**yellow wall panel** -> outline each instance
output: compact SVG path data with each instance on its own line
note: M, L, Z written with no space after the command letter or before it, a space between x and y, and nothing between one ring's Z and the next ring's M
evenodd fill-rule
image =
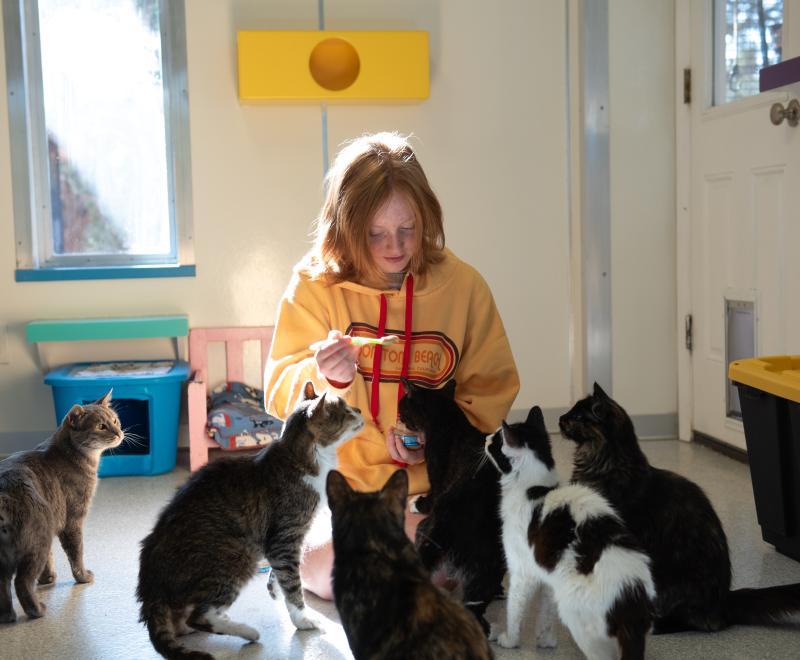
M238 31L238 54L239 98L243 101L294 100L423 100L429 96L429 60L428 33L421 31L326 31Z

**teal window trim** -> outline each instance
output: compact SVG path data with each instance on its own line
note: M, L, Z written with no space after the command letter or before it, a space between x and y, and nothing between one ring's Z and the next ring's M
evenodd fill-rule
M16 269L14 279L18 282L32 282L70 280L132 279L147 278L190 277L196 277L196 265L168 266L147 266L141 265L128 267L74 267L31 269Z

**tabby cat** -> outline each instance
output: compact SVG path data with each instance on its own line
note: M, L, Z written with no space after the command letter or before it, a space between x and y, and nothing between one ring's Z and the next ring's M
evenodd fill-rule
M399 417L410 431L424 431L426 439L424 450L430 486L430 492L416 501L416 510L430 515L418 524L415 542L424 565L432 574L440 570L462 582L464 602L488 634L490 626L483 616L489 604L501 591L506 568L501 540L499 473L488 463L484 452L485 434L472 425L454 398L456 385L452 380L441 390L425 389L405 380L405 394L399 403Z
M317 628L316 615L306 607L299 577L300 548L317 510L325 501L325 481L328 471L336 465L336 448L363 428L364 422L359 410L349 407L344 400L327 392L318 397L310 380L305 384L302 397L284 425L281 437L252 456L218 458L193 474L161 512L153 530L142 542L137 598L141 603L140 620L146 624L155 650L167 658L213 658L208 654L188 651L175 639L194 630L235 635L254 642L260 635L250 626L229 620L225 613L248 580L255 574L258 561L265 556L272 568L272 573L283 591L291 620L298 629Z
M94 575L83 564L83 525L97 485L97 470L102 451L121 445L124 437L117 414L110 405L111 395L111 390L94 403L72 406L53 436L32 450L18 452L0 462L0 623L15 622L16 616L11 599L11 582L13 577L19 603L29 618L42 617L46 607L35 595L35 583L52 584L56 577L51 547L54 536L58 536L69 562L74 579L79 583L91 583Z
M509 567L509 586L506 630L496 636L500 645L508 648L517 646L526 604L543 584L544 598L537 613L536 630L537 642L540 647L555 646L551 597L555 602L559 615L583 653L591 660L643 660L646 635L652 624L652 600L655 595L648 557L641 551L609 502L596 491L586 486L573 484L559 486L548 435L541 410L534 406L525 422L501 427L486 443L486 451L501 473L503 532L503 543Z
M572 409L559 419L562 435L576 443L572 478L574 482L588 485L604 494L620 514L626 525L651 559L657 594L654 632L661 633L689 630L717 631L733 624L777 624L800 612L800 583L759 589L731 590L731 568L727 540L720 521L707 496L697 484L673 472L652 467L639 446L632 422L623 408L613 400L595 383L593 393L576 403Z
M334 600L351 649L356 660L387 658L426 660L454 659L483 660L493 657L485 635L476 620L461 604L435 587L404 532L404 520L408 481L406 470L396 470L379 492L359 493L351 489L344 477L335 470L329 473L327 487L328 501L332 514L334 556L333 577Z

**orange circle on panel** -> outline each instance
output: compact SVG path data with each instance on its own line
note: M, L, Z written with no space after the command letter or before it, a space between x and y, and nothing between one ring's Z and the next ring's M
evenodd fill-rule
M353 46L345 40L337 38L331 38L318 43L312 51L309 60L309 68L312 76L317 83L324 88L333 91L339 91L347 88L357 79L360 69L360 59L357 52Z

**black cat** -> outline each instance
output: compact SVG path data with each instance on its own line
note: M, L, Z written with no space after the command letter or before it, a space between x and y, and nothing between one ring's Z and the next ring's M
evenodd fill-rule
M688 630L717 631L734 624L775 624L785 622L800 610L800 583L760 589L730 590L731 570L727 540L720 521L708 498L699 486L678 474L651 466L639 446L632 423L626 412L595 383L593 394L576 403L572 409L559 419L563 435L577 444L572 477L574 482L588 485L598 490L609 499L652 561L652 571L657 593L654 633L664 633Z
M463 600L488 634L489 626L484 617L487 606L502 590L501 583L506 570L501 534L499 473L487 460L484 451L486 435L472 426L454 398L456 384L453 380L440 390L425 389L404 379L405 395L399 402L399 419L409 430L425 432L426 440L424 451L430 485L430 492L416 501L416 510L430 514L417 527L416 545L425 567L431 572L444 571L463 583Z

